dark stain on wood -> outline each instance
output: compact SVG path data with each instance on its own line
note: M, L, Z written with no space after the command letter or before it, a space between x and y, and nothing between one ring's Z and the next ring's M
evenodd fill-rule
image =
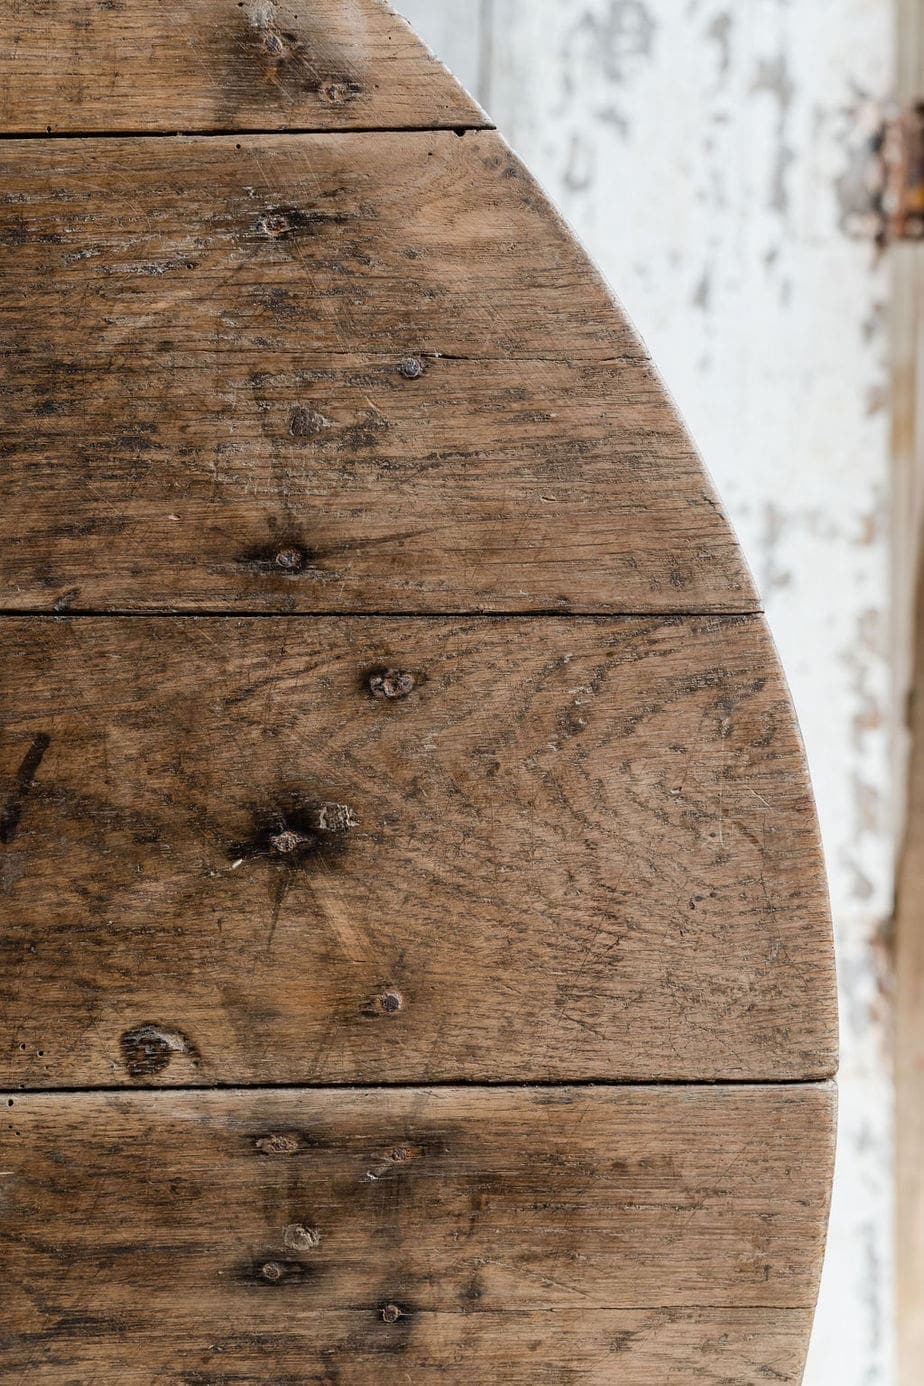
M259 1258L242 1264L232 1273L232 1277L241 1283L262 1287L284 1288L305 1284L317 1278L318 1268L300 1259L286 1258L270 1255L263 1259Z
M238 564L254 573L283 577L296 577L303 574L315 565L317 557L297 536L279 537L275 542L250 549L238 558Z
M347 804L314 798L299 791L286 791L279 795L276 804L252 808L253 831L250 838L228 845L227 854L232 863L262 859L291 871L304 868L320 857L330 861L346 849L348 835L360 825L355 810Z
M329 227L346 225L357 219L353 215L322 212L314 209L308 210L294 206L271 208L258 216L254 224L254 230L259 236L278 241L296 238L300 233L317 234Z
M51 742L50 736L46 733L38 733L34 737L15 775L12 792L8 796L0 813L0 843L9 844L14 840L19 827L26 799L33 787L38 770Z

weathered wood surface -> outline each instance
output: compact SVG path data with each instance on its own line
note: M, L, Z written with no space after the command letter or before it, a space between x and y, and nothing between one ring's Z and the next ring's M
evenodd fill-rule
M585 1310L418 1314L412 1332L405 1318L390 1326L373 1308L318 1314L293 1312L291 1295L275 1301L278 1318L263 1304L259 1315L234 1313L239 1330L222 1314L206 1339L196 1305L163 1299L162 1320L152 1328L125 1333L123 1322L90 1308L83 1332L72 1314L32 1341L15 1340L5 1355L11 1363L12 1380L78 1386L91 1381L136 1386L277 1386L328 1386L406 1386L406 1382L471 1386L473 1370L508 1386L764 1386L768 1382L800 1386L811 1317L810 1310Z
M521 164L467 98L374 0L133 7L48 0L31 16L0 0L12 23L0 64L0 130L103 131L106 139L5 139L0 150L0 259L4 497L0 528L0 605L26 614L0 619L0 957L5 1124L0 1159L0 1226L9 1276L0 1372L27 1381L144 1383L481 1381L658 1383L798 1381L814 1302L831 1174L833 1094L836 1028L829 922L814 814L792 712L750 579L700 462L622 312ZM125 139L115 132L180 128L210 135Z
M186 140L12 141L0 148L0 240L4 501L0 525L0 585L4 605L20 609L206 609L372 611L753 611L759 604L739 550L692 445L627 323L583 255L497 134L488 131ZM296 567L279 567L275 555L296 549Z
M636 1386L799 1382L816 1289L832 1160L834 1105L831 1087L708 1088L289 1091L14 1096L4 1108L0 1216L5 1245L5 1326L0 1362L11 1380L195 1383L473 1381L631 1383Z
M829 1076L835 1064L836 1024L829 922L814 814L792 713L761 618L593 619L99 618L5 618L0 626L3 778L3 1069L7 1082L40 1088L74 1084L538 1079L799 1079Z
M487 125L484 113L422 45L405 22L379 0L178 0L163 5L126 3L121 0L43 0L40 5L4 0L0 4L0 132L152 131L303 128L320 129L458 127Z

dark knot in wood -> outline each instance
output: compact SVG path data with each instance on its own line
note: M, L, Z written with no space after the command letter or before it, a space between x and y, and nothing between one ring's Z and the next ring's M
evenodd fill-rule
M273 544L251 549L239 556L237 562L252 572L274 576L293 577L305 573L316 558L303 543L293 536L289 536L281 544L278 539Z
M331 428L331 421L322 413L307 406L297 406L292 411L290 418L290 432L292 437L302 439L319 437L327 430Z
M301 1145L298 1136L290 1133L280 1132L273 1132L255 1138L254 1145L261 1154L275 1156L289 1156L298 1153Z
M157 1075L166 1068L175 1054L184 1054L197 1059L199 1053L188 1037L178 1031L163 1029L153 1024L145 1024L122 1034L120 1041L120 1047L131 1077L138 1078Z

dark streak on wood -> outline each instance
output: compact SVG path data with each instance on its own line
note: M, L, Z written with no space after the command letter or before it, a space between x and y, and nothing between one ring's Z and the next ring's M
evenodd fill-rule
M8 844L13 841L18 830L25 801L33 785L39 768L51 741L50 735L44 733L36 734L15 775L13 791L8 797L0 813L0 843Z

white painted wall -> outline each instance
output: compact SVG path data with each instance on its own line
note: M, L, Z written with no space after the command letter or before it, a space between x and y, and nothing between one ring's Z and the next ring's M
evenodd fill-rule
M585 242L635 320L705 455L759 581L801 718L818 797L836 917L842 994L841 1146L828 1262L807 1386L892 1386L891 1085L886 1039L888 1008L884 933L891 914L896 843L894 753L898 701L892 679L887 280L856 207L861 200L865 147L892 85L894 0L395 0L438 54L467 81Z

